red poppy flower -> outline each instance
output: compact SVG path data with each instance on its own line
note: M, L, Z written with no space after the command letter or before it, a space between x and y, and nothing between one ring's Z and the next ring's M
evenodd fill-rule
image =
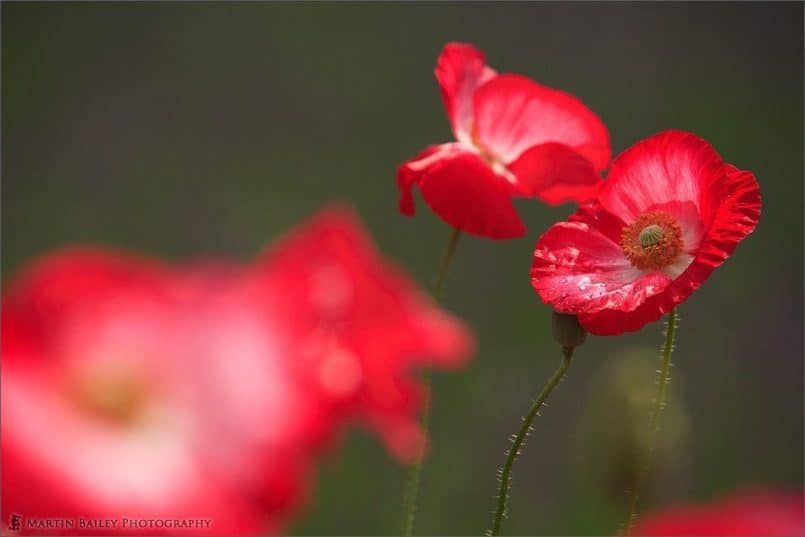
M559 312L577 315L581 325L592 334L613 335L636 330L656 320L682 302L733 252L738 243L755 228L760 214L761 198L758 183L753 175L723 162L711 145L694 135L675 131L666 131L640 142L616 158L596 201L583 207L566 221L554 225L538 240L531 271L532 283L541 300Z
M21 516L21 533L257 534L279 532L302 502L315 459L344 425L364 418L375 427L394 453L404 458L411 444L422 443L415 421L419 393L409 371L418 365L455 366L467 357L472 339L462 325L435 306L389 263L380 259L349 213L330 209L276 246L269 255L247 265L203 261L176 268L138 257L95 249L71 249L37 260L14 279L4 293L2 308L2 516L5 529L14 513ZM209 519L209 525L183 528L149 520ZM79 518L117 520L116 527L79 527ZM75 527L38 526L47 517L73 519Z
M450 43L445 46L438 60L435 72L456 141L429 147L417 156L401 165L396 175L401 195L399 206L402 213L410 216L415 212L412 187L418 185L427 204L448 224L465 232L497 239L513 238L523 234L525 229L512 202L512 197L534 197L552 205L567 201L583 202L593 198L602 183L598 172L606 168L610 157L609 135L601 120L577 98L564 92L543 86L525 77L514 74L498 74L485 63L485 55L471 44Z
M417 417L423 394L412 374L416 367L456 368L473 352L474 343L470 333L452 317L436 307L430 298L418 290L409 279L388 261L379 256L369 238L361 229L354 215L338 207L322 212L308 224L278 241L262 260L267 280L278 295L272 302L281 304L287 331L298 341L296 362L308 373L313 373L310 380L322 396L327 415L336 414L345 418L357 418L375 429L395 456L404 461L413 460L421 447L423 435Z
M300 499L311 452L304 444L306 395L296 385L283 351L290 343L272 330L264 305L256 299L246 269L223 264L171 268L146 259L94 249L72 249L44 257L19 275L4 294L2 340L2 510L5 524L13 512L22 515L22 533L255 534L276 530ZM115 519L115 527L81 527L79 519ZM73 527L49 528L40 522L47 517L72 519ZM165 521L175 519L210 520L187 528L165 526Z
M805 535L805 512L803 508L803 496L802 492L768 491L748 491L733 495L708 505L690 505L667 508L644 516L637 523L630 534L637 536L705 536L757 537L761 536L776 537L790 537Z

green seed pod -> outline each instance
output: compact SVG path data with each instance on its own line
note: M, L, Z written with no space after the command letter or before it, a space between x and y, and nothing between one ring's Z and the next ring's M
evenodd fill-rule
M662 228L657 224L648 226L641 231L639 235L639 240L643 248L653 246L661 242L664 236Z

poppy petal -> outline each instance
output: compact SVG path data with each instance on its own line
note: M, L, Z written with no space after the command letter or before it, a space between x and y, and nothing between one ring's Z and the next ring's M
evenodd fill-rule
M309 222L293 231L272 246L262 261L268 284L286 297L284 318L290 321L287 330L297 332L305 361L322 364L316 381L324 384L328 402L349 417L358 417L368 422L381 436L395 456L407 461L425 436L417 423L416 412L422 401L422 389L412 372L419 367L455 368L465 363L473 352L474 342L471 332L453 316L441 310L401 271L379 253L355 214L346 208L336 205L321 212Z
M707 196L707 183L720 176L723 160L708 142L694 135L678 131L665 131L640 142L625 151L614 160L606 182L599 195L599 199L604 208L629 223L651 208L665 203L691 201L700 209Z
M399 207L400 212L407 216L413 216L415 212L415 204L412 191L413 186L427 169L434 165L437 161L461 154L468 150L459 143L446 143L438 145L431 145L411 159L400 165L397 171L397 185L400 192Z
M478 154L463 148L460 144L444 144L435 148L430 148L399 168L397 179L402 195L399 207L404 214L413 214L413 201L410 190L413 183L417 183L427 204L446 222L455 228L473 234L498 239L518 237L525 233L525 227L520 219L510 197L516 193L512 184L504 177L495 173Z
M457 140L464 143L470 143L471 137L471 126L473 115L472 108L473 104L472 97L476 89L485 82L496 76L496 72L485 64L486 58L484 53L470 44L458 43L447 43L438 59L435 71L435 75L439 84L446 112Z
M474 133L477 143L506 163L511 163L532 146L552 142L557 142L568 146L590 161L595 170L606 169L610 156L609 134L601 120L577 98L567 93L540 85L525 77L513 74L506 74L495 77L481 86L474 94Z
M580 314L615 308L628 311L633 310L648 298L664 291L672 280L660 272L644 273L634 268L624 255L621 247L584 219L585 215L581 213L574 221L556 223L537 242L531 273L532 284L542 301L563 313Z
M593 199L604 182L587 159L569 147L559 143L552 142L534 146L527 150L514 162L509 166L509 170L517 177L517 186L522 196L535 197L551 205L572 201L580 203Z

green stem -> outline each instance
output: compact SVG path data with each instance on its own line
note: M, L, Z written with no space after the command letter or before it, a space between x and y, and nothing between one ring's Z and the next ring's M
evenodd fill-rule
M487 533L490 537L499 535L501 523L507 512L507 503L510 487L512 467L515 459L519 454L522 446L531 431L531 424L546 400L565 375L572 362L574 351L573 347L564 347L562 363L549 380L537 398L526 416L520 429L513 441L511 449L507 452L507 458L500 476L500 484L497 508L492 527Z
M405 537L412 537L417 505L417 501L420 479L424 461L424 454L422 452L409 472L404 498L405 514L403 533ZM454 229L451 235L447 246L442 256L439 271L433 284L433 295L437 302L440 301L447 272L456 250L461 234L460 230ZM430 416L431 370L426 368L423 372L423 381L425 392L424 406L421 421L422 430L427 436Z
M439 271L433 286L433 296L437 301L441 301L442 292L444 283L448 269L456 251L461 234L461 230L454 229L450 237L448 244L443 253L441 260Z
M657 382L658 388L653 411L650 421L648 444L645 457L645 461L635 481L630 497L629 514L623 526L623 535L628 535L633 527L637 514L637 509L640 491L643 487L649 473L651 461L655 446L656 436L660 428L660 418L665 405L667 387L670 381L671 358L673 349L678 318L676 310L672 310L668 316L666 324L666 337L663 349L663 359L661 368L658 372Z

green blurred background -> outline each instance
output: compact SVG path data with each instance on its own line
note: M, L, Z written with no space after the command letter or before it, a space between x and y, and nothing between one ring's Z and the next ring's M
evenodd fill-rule
M427 285L450 231L420 203L417 218L407 219L396 211L395 167L427 144L451 138L432 71L441 46L452 39L473 42L488 52L490 63L502 71L518 72L580 96L609 126L615 153L664 128L689 130L709 139L728 161L757 173L765 200L759 228L682 308L669 415L647 506L683 499L707 499L741 486L759 483L802 487L803 453L803 6L798 3L643 4L639 3L262 4L252 3L28 4L2 3L2 257L5 278L25 259L74 241L107 244L177 259L214 251L248 259L273 238L333 199L347 200L359 211L382 250ZM473 325L481 345L476 361L462 374L436 376L432 455L424 471L418 533L477 534L486 529L507 437L560 357L549 335L550 315L531 290L528 274L533 244L541 232L573 210L520 199L517 204L529 228L528 237L503 243L472 238L462 241L447 286L446 306ZM662 331L660 323L618 338L592 338L578 351L578 360L537 423L536 431L515 469L511 518L503 528L509 534L611 534L623 512L624 491L645 426ZM400 528L403 471L368 434L357 431L321 465L314 497L291 531L298 534L395 534Z

